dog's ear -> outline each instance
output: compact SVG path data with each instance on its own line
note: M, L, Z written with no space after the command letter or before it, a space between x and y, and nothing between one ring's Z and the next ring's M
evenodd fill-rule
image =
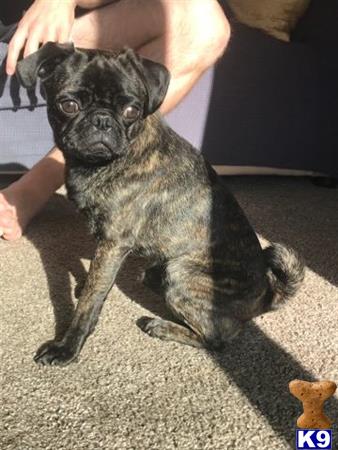
M166 95L169 86L170 78L170 74L166 67L163 65L141 57L140 60L141 64L142 64L145 82L145 86L147 91L148 99L147 114L151 114L157 110L161 105Z
M117 57L120 59L124 59L131 63L138 73L142 80L146 90L147 97L147 101L145 115L151 114L157 110L164 100L169 86L170 78L170 73L164 65L142 57L138 55L131 49L126 49Z
M57 65L59 64L71 54L75 52L74 45L69 43L65 44L59 44L52 42L48 42L36 52L21 60L17 63L16 74L20 82L24 87L29 88L35 85L38 77L44 81L46 79L50 76Z

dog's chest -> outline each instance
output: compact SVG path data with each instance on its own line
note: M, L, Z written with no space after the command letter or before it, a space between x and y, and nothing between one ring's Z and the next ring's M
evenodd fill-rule
M73 174L66 176L66 185L69 199L74 202L79 210L86 216L90 230L94 234L100 238L116 240L131 240L135 244L144 234L144 229L148 228L146 223L149 216L149 212L152 208L153 198L145 190L144 186L137 182L131 183L125 183L118 179L102 177L90 177L79 174Z

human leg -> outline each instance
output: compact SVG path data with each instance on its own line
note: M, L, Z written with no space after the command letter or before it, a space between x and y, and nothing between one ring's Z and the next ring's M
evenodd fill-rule
M8 187L0 191L0 234L7 240L15 240L21 237L23 231L32 218L37 214L46 203L51 196L64 182L64 160L61 151L55 147L51 152L40 161L28 172L17 181L13 183Z

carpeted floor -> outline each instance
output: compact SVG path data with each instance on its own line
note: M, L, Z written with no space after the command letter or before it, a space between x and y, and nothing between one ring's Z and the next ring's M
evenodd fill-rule
M87 235L82 221L62 195L56 195L41 214L32 223L24 239L14 243L0 242L1 342L1 427L0 446L1 450L145 449L278 450L294 448L295 421L301 411L300 403L288 393L288 382L294 378L338 380L338 190L314 187L307 179L239 177L228 181L259 234L266 239L285 242L295 247L304 257L308 266L305 282L297 297L280 310L258 318L220 355L153 339L142 333L134 323L140 316L164 313L162 301L140 284L138 278L143 262L135 258L128 261L107 301L96 332L88 341L78 362L63 369L37 366L32 360L35 350L45 341L61 334L69 322L73 308L75 284L83 280L93 251L93 241ZM338 448L338 395L327 403L326 413L336 420L334 448Z

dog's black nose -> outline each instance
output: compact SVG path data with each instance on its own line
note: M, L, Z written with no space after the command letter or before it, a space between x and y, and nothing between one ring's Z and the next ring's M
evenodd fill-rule
M111 116L107 113L103 112L99 113L97 113L91 117L91 121L94 126L100 130L105 131L112 127L113 123Z

